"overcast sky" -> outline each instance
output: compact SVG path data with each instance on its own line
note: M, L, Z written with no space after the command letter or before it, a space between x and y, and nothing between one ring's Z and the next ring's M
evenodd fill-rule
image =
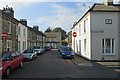
M27 19L28 23L28 26L32 27L34 25L38 25L40 30L40 31L44 31L49 27L53 28L57 27L61 27L63 29L68 32L69 31L70 31L72 26L74 22L79 20L86 10L95 3L103 3L103 0L25 0L24 2L21 0L3 0L1 4L0 2L0 9L1 9L7 5L10 7L13 7L15 14L15 18L19 20L20 19ZM120 0L116 0L116 1L120 1ZM83 6L85 3L85 7ZM8 1L13 1L11 2Z

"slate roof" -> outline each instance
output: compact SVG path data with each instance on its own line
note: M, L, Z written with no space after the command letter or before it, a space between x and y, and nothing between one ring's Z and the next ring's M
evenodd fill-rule
M109 5L99 4L94 4L90 9L89 11L100 11L113 12L119 12L120 10L120 4L115 4L111 5L107 6Z

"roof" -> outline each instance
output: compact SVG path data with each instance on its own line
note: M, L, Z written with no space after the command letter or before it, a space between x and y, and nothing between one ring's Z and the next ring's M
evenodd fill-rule
M84 15L80 18L78 22L75 23L71 29L74 28L75 25L79 22L90 12L120 12L120 4L107 5L103 4L102 4L97 3L93 5Z
M46 36L43 32L35 30L31 27L27 26L28 30L29 28L30 30L35 32L36 33L46 37Z
M90 11L98 11L111 12L120 12L120 4L107 5L101 4L94 4L93 7L90 8Z

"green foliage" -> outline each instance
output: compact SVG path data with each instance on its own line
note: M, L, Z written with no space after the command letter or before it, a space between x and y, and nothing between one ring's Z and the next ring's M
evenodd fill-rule
M62 45L67 46L68 44L69 43L64 40L62 40L61 43Z
M46 32L52 32L52 30L49 26L45 31Z
M52 31L55 32L61 32L63 30L59 27L54 28Z

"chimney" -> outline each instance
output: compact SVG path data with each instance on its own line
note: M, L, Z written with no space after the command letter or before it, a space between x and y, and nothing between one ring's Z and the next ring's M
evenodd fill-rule
M4 6L2 12L3 12L10 16L14 18L14 11L12 7L8 7L8 5L6 5L6 9Z
M20 22L26 26L27 26L27 20L25 19L20 19Z
M34 30L39 31L39 26L35 25L33 27Z
M109 5L113 5L113 0L104 0L104 5L111 6Z

